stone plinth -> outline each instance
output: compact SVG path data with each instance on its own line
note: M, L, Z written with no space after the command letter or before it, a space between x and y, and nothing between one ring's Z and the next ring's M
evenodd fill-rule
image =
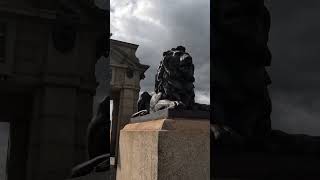
M117 166L117 180L168 180L173 179L194 180L198 179L205 180L210 180L210 141L209 118L203 118L204 116L197 118L184 118L180 115L173 113L165 115L162 112L161 116L148 116L157 120L148 120L144 118L138 118L132 119L132 122L124 127L120 132L119 151L119 160Z

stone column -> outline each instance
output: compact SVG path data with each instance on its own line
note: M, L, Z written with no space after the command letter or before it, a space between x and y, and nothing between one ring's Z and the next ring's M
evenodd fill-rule
M115 162L117 163L118 151L119 141L119 137L120 131L125 125L129 123L131 115L137 111L135 103L136 104L137 102L135 101L136 97L136 90L127 88L125 88L120 91L119 105L118 123L117 127L116 146L115 153L116 151L116 158Z
M111 137L110 154L111 156L115 156L115 151L117 140L117 135L118 123L119 107L119 97L117 96L118 97L113 96L113 104L112 121L112 126Z
M134 96L133 101L133 113L137 112L138 110L138 105L139 95L140 89L137 90L137 89L133 91Z
M32 169L29 169L28 176L29 180L55 180L63 177L67 177L70 172L70 168L74 166L74 154L76 145L75 142L75 122L77 97L76 88L66 88L60 87L48 86L43 88L42 92L40 112L39 120L34 122L35 123L30 126L39 128L30 135L30 140L29 157L32 163Z
M128 123L129 123L131 115L135 112L136 112L136 103L138 103L134 100L136 100L136 91L133 89L125 88L121 90L120 95L119 113L118 120L119 118L118 124L119 122L119 128L121 129Z

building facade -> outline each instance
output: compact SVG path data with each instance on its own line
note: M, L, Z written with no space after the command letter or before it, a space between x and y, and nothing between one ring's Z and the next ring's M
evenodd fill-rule
M106 32L106 11L97 8L89 1L63 1L49 0L45 1L27 0L1 0L0 6L0 121L9 122L10 126L9 144L7 166L7 174L8 180L49 180L66 179L73 166L86 160L86 132L87 126L92 116L92 104L97 84L94 73L99 47L97 42Z

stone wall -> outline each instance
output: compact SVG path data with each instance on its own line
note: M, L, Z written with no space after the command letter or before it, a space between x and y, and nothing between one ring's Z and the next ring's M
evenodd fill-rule
M5 50L6 54L5 61L0 63L0 93L4 96L9 93L15 97L21 94L31 98L26 102L30 110L31 117L25 118L25 124L23 128L27 135L17 132L17 136L23 136L26 140L27 146L15 146L16 141L12 143L10 156L14 157L18 154L26 154L26 159L14 162L8 175L9 179L30 180L50 180L63 179L67 177L71 168L75 165L86 160L86 128L92 116L92 104L97 84L95 79L96 47L96 42L101 33L105 33L104 24L101 18L97 18L91 10L87 10L85 6L81 6L80 17L77 25L74 46L69 52L62 52L58 50L53 41L53 34L56 23L56 10L58 1L13 0L13 1L0 1L0 22L5 24L6 30L5 36L6 40ZM27 167L20 169L27 174L22 178L17 178L19 174L15 170L23 164ZM18 100L11 103L20 103Z

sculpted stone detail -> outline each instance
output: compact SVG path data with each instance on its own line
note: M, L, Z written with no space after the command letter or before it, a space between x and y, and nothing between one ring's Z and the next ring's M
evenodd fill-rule
M163 53L163 59L160 63L155 79L155 95L153 95L151 109L152 111L156 111L167 107L184 106L185 109L191 109L194 103L194 86L193 84L195 80L194 77L194 66L192 61L192 57L185 51L185 47L179 46Z
M139 101L138 102L138 111L145 110L147 110L149 113L150 101L152 96L148 93L147 92L143 92L140 97Z
M134 114L133 117L144 115L149 113L156 112L160 110L168 108L186 110L200 110L209 111L209 105L204 105L196 103L195 104L194 82L195 81L194 74L194 66L192 58L188 52L187 54L185 47L179 46L163 53L163 58L158 68L157 73L155 77L155 87L154 91L151 96L147 91L142 94L138 103L142 108L138 108L139 112Z
M134 74L134 71L133 70L129 68L126 72L126 74L129 79L133 78Z

